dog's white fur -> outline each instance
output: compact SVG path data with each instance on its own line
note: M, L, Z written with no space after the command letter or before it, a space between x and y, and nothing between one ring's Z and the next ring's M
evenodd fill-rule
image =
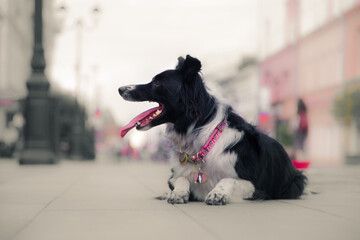
M241 200L245 198L251 198L255 190L254 185L250 182L245 180L229 178L225 178L220 180L220 181L210 193L205 197L205 202L210 205L214 205L225 204L231 200L236 201Z
M184 203L188 201L190 189L196 199L200 200L212 205L226 204L232 197L236 195L238 199L248 198L252 196L255 188L251 182L245 180L239 179L234 167L237 160L236 153L225 153L224 150L226 147L234 145L242 139L244 133L226 126L216 143L205 158L205 163L203 169L208 175L208 180L204 183L194 183L193 177L193 173L199 169L195 164L188 163L182 166L177 159L173 169L174 173L173 178L169 180L174 185L174 189L168 200L171 203ZM179 152L185 152L192 155L198 152L208 140L215 128L224 118L226 109L226 105L218 103L217 113L212 121L199 129L194 129L194 126L190 127L186 135L180 135L175 132L172 124L168 124L167 129L167 135L174 144L175 149Z

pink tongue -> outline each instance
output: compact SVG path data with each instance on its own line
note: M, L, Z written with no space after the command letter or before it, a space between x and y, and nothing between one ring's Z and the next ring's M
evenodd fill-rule
M121 128L120 133L121 137L123 138L128 132L129 131L133 128L134 128L137 122L142 120L144 119L152 113L158 110L161 110L162 108L162 106L157 106L159 107L152 108L138 115L134 118L125 126Z

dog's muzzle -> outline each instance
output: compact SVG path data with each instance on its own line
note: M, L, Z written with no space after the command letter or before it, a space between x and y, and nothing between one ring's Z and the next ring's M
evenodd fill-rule
M118 91L121 96L122 96L128 92L129 91L135 89L135 85L127 85L129 86L124 86L119 88Z
M132 90L134 90L136 87L136 85L127 85L129 86L124 86L119 88L118 91L121 96L126 100L132 100L132 99L129 92Z

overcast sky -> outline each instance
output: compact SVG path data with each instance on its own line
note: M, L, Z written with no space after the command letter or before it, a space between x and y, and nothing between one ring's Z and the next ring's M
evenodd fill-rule
M76 31L74 26L77 19L81 19L89 26L84 29L82 45L82 74L80 98L93 106L96 100L111 110L119 124L124 124L137 114L149 107L149 104L129 103L121 99L117 91L119 86L135 83L144 83L150 81L154 75L166 69L172 68L176 65L178 56L189 54L202 60L204 74L220 71L223 67L234 66L239 63L242 55L256 54L258 50L258 8L258 1L254 0L126 0L104 0L100 1L84 0L57 0L57 4L65 4L67 8L62 29L57 38L51 75L52 79L64 88L74 93L76 87L76 81L74 68L76 55ZM91 8L96 5L100 7L101 12L96 25L92 27ZM283 5L284 0L273 0L272 5L278 8Z

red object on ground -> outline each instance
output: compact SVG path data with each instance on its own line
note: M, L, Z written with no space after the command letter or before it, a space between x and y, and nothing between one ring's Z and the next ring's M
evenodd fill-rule
M294 166L298 169L305 169L309 168L310 162L311 161L302 161L300 162L295 159L293 159L291 160Z

